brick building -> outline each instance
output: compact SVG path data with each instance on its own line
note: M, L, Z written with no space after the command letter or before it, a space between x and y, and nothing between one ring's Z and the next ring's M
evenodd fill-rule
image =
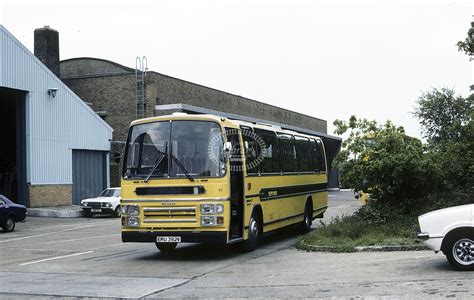
M147 117L171 113L175 111L184 111L192 113L223 113L255 118L267 123L276 123L290 126L315 132L324 139L328 146L327 151L331 161L340 146L340 140L327 135L327 122L323 120L218 90L152 71L147 71L144 86L144 116ZM74 58L60 61L60 70L61 78L68 86L89 103L94 110L104 118L106 122L114 128L114 144L112 148L116 151L121 151L121 144L126 138L128 127L131 121L137 118L136 111L136 101L137 77L140 78L140 71L106 60L94 58ZM119 184L119 177L111 175L112 184ZM337 186L337 174L333 174L335 176L332 186ZM111 173L118 174L118 169L113 169ZM112 163L112 168L118 167Z
M131 121L141 117L148 117L167 114L177 111L184 111L190 113L212 113L242 119L251 118L263 123L271 123L290 129L303 131L320 136L324 139L329 164L339 150L341 139L327 135L327 121L243 97L162 74L154 71L144 71L144 62L139 60L137 64L138 68L130 68L111 61L95 58L82 57L64 60L59 63L60 78L72 90L89 104L94 111L98 114L114 129L112 147L113 152L120 153L127 135L128 127ZM111 186L119 186L119 174L118 165L111 161ZM337 172L330 167L330 187L338 187L338 179ZM42 42L36 40L34 44Z

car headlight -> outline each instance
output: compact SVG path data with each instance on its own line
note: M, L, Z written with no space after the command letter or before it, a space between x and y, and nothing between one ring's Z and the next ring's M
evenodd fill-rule
M200 210L201 214L219 214L223 213L224 209L224 208L223 204L201 204L200 206Z
M140 214L140 206L138 205L123 205L122 208L122 212L124 215L128 215L137 216Z
M224 218L221 216L201 216L201 226L219 226L224 224Z
M105 207L111 208L112 207L112 203L108 202L106 204L105 202Z
M82 206L87 206L89 204L86 202L82 202Z

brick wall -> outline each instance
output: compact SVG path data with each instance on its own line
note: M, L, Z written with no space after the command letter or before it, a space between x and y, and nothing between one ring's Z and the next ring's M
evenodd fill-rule
M104 119L114 130L113 141L125 142L130 122L136 119L136 91L135 70L106 60L87 58L77 58L61 62L61 78L77 95L90 104L93 110L106 112ZM231 113L249 116L257 118L291 125L325 133L327 132L327 122L323 120L256 101L154 72L148 72L147 77L145 94L146 102L146 117L155 116L154 108L156 104L174 104L181 103ZM111 186L118 186L120 177L120 166L114 162L112 153L110 164L110 174ZM124 144L118 143L112 143L112 152L121 152Z
M127 132L130 122L136 119L135 114L135 79L134 75L113 75L115 76L85 78L67 79L62 79L71 89L85 101L92 104L91 108L95 111L106 111L105 121L114 129L113 140L126 141ZM147 111L150 111L149 107L154 107L154 102L147 105ZM153 116L153 113L148 112L146 116Z
M280 123L287 124L311 130L327 133L327 122L323 120L253 100L196 84L157 73L149 71L148 76L150 83L148 89L156 87L156 97L158 97L158 104L172 104L181 103L230 113L243 115Z
M85 101L93 104L92 109L96 111L106 111L105 121L114 129L114 141L125 141L129 124L135 117L135 77L134 70L109 61L87 58L80 58L61 62L61 72L63 81L77 94ZM257 118L291 125L325 133L327 133L327 121L253 100L154 72L148 72L146 86L146 116L153 116L155 104L174 104L181 103L231 113L251 116Z
M72 201L72 185L30 185L29 189L30 207L56 206L67 205L65 206L71 205Z

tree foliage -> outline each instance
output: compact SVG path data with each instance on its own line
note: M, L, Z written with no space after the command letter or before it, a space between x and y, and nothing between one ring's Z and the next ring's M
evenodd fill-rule
M352 117L347 121L336 120L334 124L336 128L335 134L348 134L348 138L343 141L342 149L334 162L340 173L341 185L372 194L372 200L358 211L357 216L370 224L379 224L392 223L404 217L414 220L413 216L436 209L473 202L474 193L474 93L466 98L456 95L452 89L446 88L435 89L421 94L413 115L419 119L427 143L423 145L420 140L406 136L402 127L398 127L389 121L382 125L374 121ZM474 21L465 40L457 43L458 49L474 59ZM473 85L470 91L474 91Z
M474 113L473 108L474 95L464 98L456 95L452 89L442 88L423 93L413 114L420 120L427 142L424 146L420 140L407 136L402 127L397 127L388 120L383 126L374 121L352 117L347 121L336 120L334 124L336 128L335 133L340 134L348 133L348 138L343 141L343 148L336 158L335 163L340 172L341 183L349 188L370 193L374 200L363 210L370 219L376 219L382 222L396 218L401 214L411 214L472 201L474 182Z
M469 132L469 124L472 120L472 116L474 100L473 96L466 98L460 96L456 96L454 90L446 88L436 89L435 87L432 91L423 93L417 102L418 106L415 110L414 114L419 120L423 128L424 135L433 149L445 151L450 144L463 142Z
M428 149L436 154L438 158L438 162L443 170L443 177L444 189L463 189L474 185L474 93L466 98L459 96L455 96L455 92L450 89L444 88L442 89L436 89L422 94L418 101L418 106L415 110L414 114L419 120L423 128L424 135L427 139L428 143Z
M353 115L347 122L339 120L334 121L337 135L348 132L349 136L343 143L343 148L336 158L335 164L340 171L341 183L353 189L370 193L378 201L390 206L399 206L401 199L411 199L421 197L426 190L435 189L439 180L440 171L437 167L434 156L427 154L420 140L407 136L403 127L397 127L388 120L384 125L380 125L375 121L357 118Z
M474 22L471 22L471 27L468 32L467 35L466 39L464 41L460 41L457 43L458 51L461 51L465 53L471 57L471 60L474 55Z

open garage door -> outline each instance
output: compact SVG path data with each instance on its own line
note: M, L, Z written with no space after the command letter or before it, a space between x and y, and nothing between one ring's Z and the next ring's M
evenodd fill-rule
M80 205L80 201L85 198L96 197L103 190L107 187L107 152L100 151L80 150L72 150L73 176L73 187L72 191L73 195L73 204Z
M28 200L26 166L26 98L27 92L6 88L0 87L0 135L1 139L0 148L0 193L6 196L17 203L29 206Z

